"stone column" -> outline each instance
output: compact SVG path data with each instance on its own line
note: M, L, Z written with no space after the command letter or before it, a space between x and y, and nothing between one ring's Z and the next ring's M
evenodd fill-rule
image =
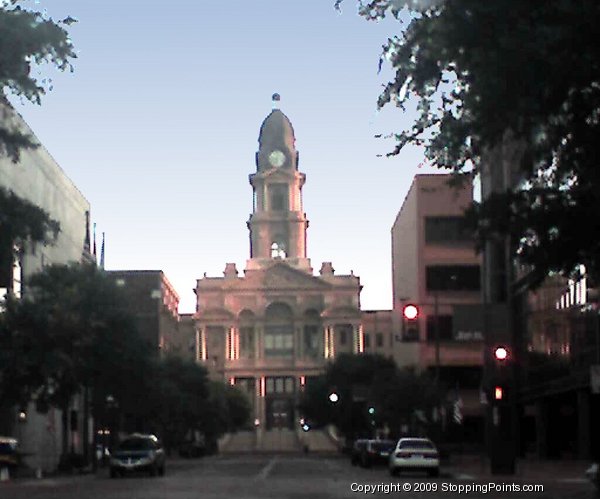
M257 359L263 359L264 357L264 325L265 324L261 323L257 326L256 330L257 346Z
M195 356L194 360L197 364L201 359L201 354L200 356L201 348L201 334L200 329L196 329L195 334Z
M304 356L303 330L303 324L298 322L295 326L294 335L295 333L295 359L298 360L302 359Z

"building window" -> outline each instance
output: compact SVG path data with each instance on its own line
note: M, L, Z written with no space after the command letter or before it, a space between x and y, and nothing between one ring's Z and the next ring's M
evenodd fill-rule
M345 346L349 344L353 336L353 329L352 325L348 324L339 324L334 326L335 334L338 340L340 346Z
M456 216L445 216L441 217L425 217L425 242L429 244L454 244L474 241L474 235L472 231L468 226L464 217Z
M480 265L436 265L426 267L426 285L427 291L476 291L480 290Z
M365 349L369 349L371 345L370 344L370 340L371 336L370 333L365 333L364 336L364 341Z
M439 339L442 341L446 341L453 340L453 319L451 315L438 315L438 320L436 324L436 316L432 315L428 315L426 321L427 341L433 342L436 338L436 327L439 327Z
M378 348L382 348L383 346L383 334L381 333L376 333L376 347Z
M269 196L270 209L273 211L283 211L288 210L288 188L287 184L270 184L269 187Z
M266 377L266 394L293 394L295 390L294 378L290 377Z
M280 258L285 259L286 257L285 245L283 242L279 241L279 242L276 241L272 243L271 248L271 258Z
M278 356L289 357L293 355L294 347L293 335L294 329L292 319L292 311L288 305L281 303L274 303L267 308L266 315L267 323L265 327L265 348L264 350L265 356L270 357Z
M347 334L346 330L341 330L340 332L339 330L340 336L340 344L342 345L346 345L347 343Z
M240 356L243 358L253 358L255 350L255 344L254 327L240 327L239 331L240 339Z
M311 358L319 358L321 355L321 342L322 332L320 335L320 328L315 325L304 325L304 353L306 357Z

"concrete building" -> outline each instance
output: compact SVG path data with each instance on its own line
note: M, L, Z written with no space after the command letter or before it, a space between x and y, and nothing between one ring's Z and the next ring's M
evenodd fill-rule
M18 262L0 262L4 282L0 283L0 295L4 296L9 289L17 295L27 292L27 278L47 265L94 260L90 253L89 224L90 204L43 146L41 145L35 149L22 151L20 162L15 164L9 158L0 156L0 187L12 191L18 196L45 210L51 218L60 223L60 231L54 245L32 245L25 242ZM38 414L31 405L23 414L26 418L17 418L18 410L14 415L11 432L21 440L21 450L28 455L27 461L30 466L44 470L54 470L58 463L62 438L61 431L61 412L53 409L47 414ZM81 452L81 438L78 429L82 428L83 419L79 401L75 399L69 414L69 427L76 430L69 433L69 445L77 452ZM0 100L0 119L31 134L36 141L35 135L21 117L6 101Z
M393 310L367 310L361 312L361 320L363 329L364 341L364 352L368 354L378 354L387 357L393 357L394 347L398 335L394 334Z
M159 351L163 354L171 353L178 354L185 348L183 337L179 329L179 316L178 312L179 296L163 272L159 270L112 270L106 272L121 290L125 298L127 307L134 317L139 334L150 346L155 351Z
M323 262L318 275L314 275L307 253L306 235L308 226L302 198L306 176L298 170L299 153L295 150L295 136L290 120L278 109L274 109L262 123L259 136L259 149L256 155L256 171L249 176L253 199L253 211L247 223L250 237L250 255L242 276L234 263L227 263L222 277L204 277L197 280L196 343L196 359L207 367L211 376L241 387L247 394L252 404L256 423L261 429L292 428L297 420L296 402L300 392L312 377L323 373L327 362L341 352L362 352L364 348L360 307L360 281L356 275L336 275L331 262Z
M464 222L464 210L473 200L473 189L470 183L457 188L448 185L451 175L426 174L415 177L392 228L393 327L400 340L394 342L394 356L399 366L413 366L420 370L426 370L437 376L446 387L458 390L462 404L462 411L465 427L481 429L483 415L479 397L483 359L482 311L480 289L480 276L481 261L475 250L474 236L466 229ZM417 306L418 314L414 320L406 320L403 316L404 307L410 304Z
M600 373L596 367L600 358L598 307L596 290L588 286L587 278L576 281L557 275L547 278L539 288L521 295L522 301L519 316L524 321L522 338L525 354L519 371L520 433L520 450L522 454L531 453L540 458L574 458L581 459L598 458L600 447L600 432L593 423L600 415Z

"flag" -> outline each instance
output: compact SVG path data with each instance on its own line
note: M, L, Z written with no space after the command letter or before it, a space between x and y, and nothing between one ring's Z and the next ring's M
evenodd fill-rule
M97 254L96 237L96 223L94 223L93 226L93 252L94 258Z
M464 405L457 385L456 390L456 396L453 405L453 421L457 424L462 424L463 420L463 416L462 411Z
M100 268L104 270L105 262L105 232L102 232L102 241L101 245L100 262Z

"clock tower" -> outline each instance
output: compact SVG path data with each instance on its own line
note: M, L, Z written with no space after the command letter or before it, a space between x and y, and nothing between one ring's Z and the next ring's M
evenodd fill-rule
M306 256L306 232L308 224L303 208L302 195L302 188L305 182L305 174L298 171L299 155L295 148L294 130L289 119L279 108L279 94L273 94L273 111L266 117L261 126L259 136L259 149L256 155L256 163L257 171L248 177L253 190L253 211L247 223L250 233L250 258L247 262L247 270L253 270L272 264L274 259L283 260L292 267L312 273L310 261Z

